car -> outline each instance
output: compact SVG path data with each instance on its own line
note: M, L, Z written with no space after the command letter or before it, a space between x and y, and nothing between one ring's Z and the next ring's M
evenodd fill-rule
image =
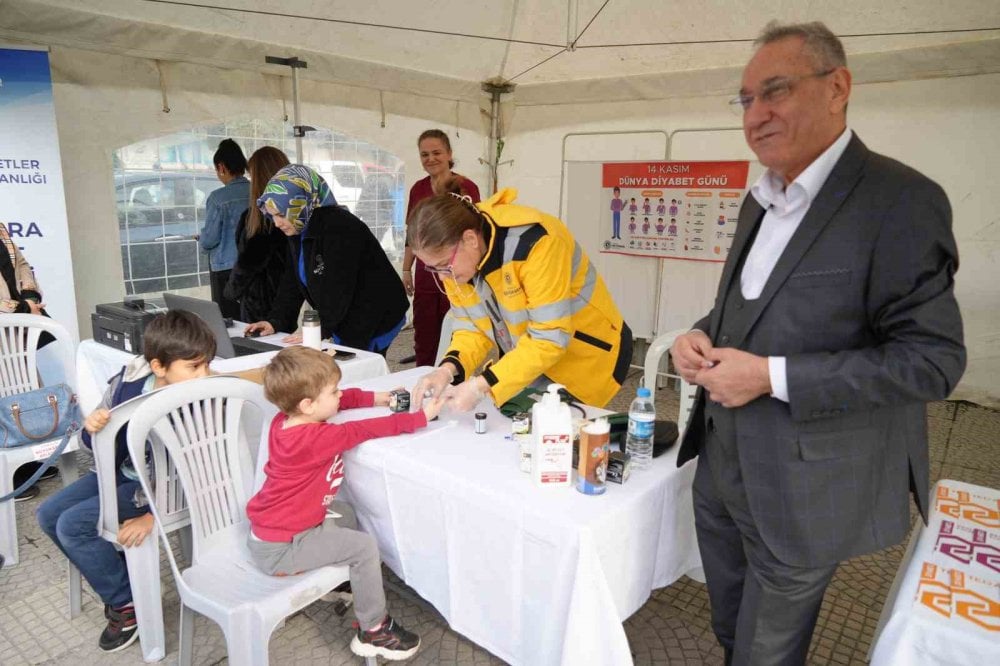
M405 228L403 223L405 215L406 196L403 187L403 177L401 173L394 173L386 169L376 170L372 169L367 174L354 213L367 224L381 244L391 261L401 263L404 247Z
M126 244L161 241L165 239L190 238L198 234L204 222L205 204L210 193L223 186L213 173L186 173L151 171L129 171L116 176L116 201L121 243Z
M335 199L339 205L346 206L350 211L354 212L362 190L364 181L364 175L358 163L354 161L344 160L320 160L314 164L310 164L327 182L331 189Z
M223 186L213 172L166 172L159 170L132 170L116 176L116 200L123 268L127 294L153 293L165 290L203 286L208 283L208 255L201 250L195 238L204 222L205 206L209 193Z

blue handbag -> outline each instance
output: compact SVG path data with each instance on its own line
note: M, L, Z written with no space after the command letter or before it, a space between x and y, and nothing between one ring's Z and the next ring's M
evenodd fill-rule
M10 449L33 445L62 437L53 453L42 464L31 477L11 493L0 498L0 503L14 498L36 482L39 478L62 454L72 436L80 431L82 420L77 395L66 384L58 384L6 397L0 399L0 449Z

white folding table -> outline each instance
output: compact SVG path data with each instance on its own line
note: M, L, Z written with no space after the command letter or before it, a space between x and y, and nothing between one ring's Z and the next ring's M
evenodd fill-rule
M644 469L634 472L625 485L610 484L604 496L587 496L571 488L538 488L519 468L518 445L508 438L511 422L485 400L476 410L487 412L487 434L474 434L473 414L447 414L417 433L369 441L345 455L344 497L353 503L364 530L376 535L384 562L446 618L452 628L511 664L631 664L631 656L622 622L643 605L653 590L670 584L686 573L700 574L691 495L694 464L676 468L676 446ZM370 391L412 386L428 368L418 368L356 383ZM347 410L334 419L341 421L388 413L388 408Z
M918 522L883 608L870 653L871 666L936 666L940 664L966 664L973 666L1000 664L1000 490L949 480L940 480L932 493L928 526Z
M84 413L89 412L99 404L108 380L136 355L88 339L81 341L77 353L77 390ZM389 369L384 357L379 354L337 345L332 345L337 348L356 353L356 358L337 362L343 374L342 382L350 382L388 374ZM271 351L228 359L214 358L210 367L215 373L229 373L265 366L277 352ZM280 341L289 334L278 333L256 339L283 347L291 345ZM246 324L237 322L229 331L230 336L240 336Z

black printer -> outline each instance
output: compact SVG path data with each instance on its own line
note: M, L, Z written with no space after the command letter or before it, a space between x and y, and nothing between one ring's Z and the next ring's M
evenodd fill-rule
M163 307L140 298L130 298L123 302L100 304L96 306L96 312L91 314L93 337L95 341L123 351L137 355L143 353L143 334L147 325L160 313L166 311Z

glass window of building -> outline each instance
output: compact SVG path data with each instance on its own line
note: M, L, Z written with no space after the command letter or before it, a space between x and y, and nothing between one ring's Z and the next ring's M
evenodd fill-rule
M203 288L207 298L209 264L207 254L200 249L196 239L205 221L205 204L209 194L223 185L216 177L212 158L221 139L233 138L248 156L264 145L277 146L295 162L295 143L289 123L243 119L200 126L165 136L143 140L113 152L115 192L125 286L128 295ZM375 145L329 129L320 129L303 138L303 161L327 179L337 201L367 223L391 260L398 264L403 252L405 206L406 205L404 161Z

